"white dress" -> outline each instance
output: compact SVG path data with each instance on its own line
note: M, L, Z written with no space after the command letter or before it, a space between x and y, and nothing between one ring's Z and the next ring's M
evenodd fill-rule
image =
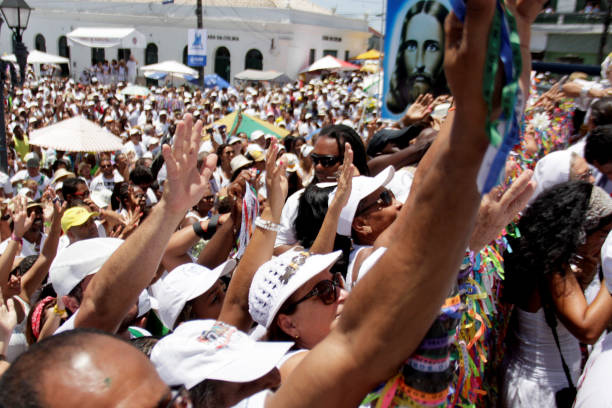
M501 388L501 406L506 407L538 408L555 407L555 393L568 386L567 380L562 367L560 355L554 341L551 328L546 323L542 307L535 313L526 312L516 306L508 336L509 341L503 368L503 376ZM557 318L557 332L562 352L571 374L574 386L580 375L581 354L578 341Z

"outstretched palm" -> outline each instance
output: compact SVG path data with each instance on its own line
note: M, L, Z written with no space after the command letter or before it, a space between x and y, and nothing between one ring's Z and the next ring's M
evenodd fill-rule
M215 154L209 155L201 172L197 166L197 158L201 141L202 121L197 121L194 125L192 116L188 113L177 127L172 148L168 145L163 146L162 153L165 160L167 171L167 182L165 186L165 199L170 211L181 213L185 212L200 200L206 189L217 159Z

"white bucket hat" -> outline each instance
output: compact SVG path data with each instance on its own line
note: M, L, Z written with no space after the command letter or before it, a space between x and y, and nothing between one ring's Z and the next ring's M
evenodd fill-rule
M351 236L352 223L358 206L361 200L374 192L380 188L385 186L393 179L395 172L393 166L389 166L375 177L359 176L353 178L351 192L349 199L346 205L341 211L337 229L338 234L346 236ZM328 203L332 202L337 190L337 187L329 194Z
M293 342L257 342L251 339L244 333L232 326L222 322L213 320L194 320L182 324L171 334L161 339L154 347L151 353L151 360L163 381L170 386L183 385L189 390L206 379L241 383L253 381L262 377L272 370L292 346Z
M198 264L192 263L187 263L179 266L166 275L155 287L155 291L154 295L158 302L158 312L160 319L165 326L172 329L178 316L187 302L199 296L209 290L220 277L230 272L234 269L236 262L230 259L216 268L212 270Z
M294 249L263 264L254 275L249 292L249 312L254 321L265 327L269 328L279 310L288 298L309 280L334 264L340 257L343 252L339 251L322 255L312 255L304 250Z
M55 291L59 297L67 295L87 276L97 273L103 265L124 241L116 238L93 238L75 242L60 252L50 266L49 274L49 278Z

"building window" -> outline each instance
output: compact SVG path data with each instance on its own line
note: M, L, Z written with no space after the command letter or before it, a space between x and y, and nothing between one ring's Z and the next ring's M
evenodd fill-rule
M185 46L183 49L182 58L182 62L184 65L188 65L188 46Z
M44 36L41 34L37 34L35 37L35 49L42 52L46 52L46 42Z
M310 49L309 56L309 65L313 64L315 62L316 54L316 50L314 49Z
M245 69L263 70L263 55L258 49L252 49L247 52L245 59Z
M145 56L145 65L147 65L154 64L158 62L158 48L155 43L150 43L146 45Z
M345 55L344 59L345 61L349 61L350 55L350 54L349 50L345 50Z
M70 49L67 42L67 37L65 36L61 36L58 40L58 51L59 55L66 58L70 58ZM69 75L69 65L67 64L60 64L60 65L62 72L62 76L66 77L67 76Z
M229 82L230 81L231 65L230 58L230 54L229 50L225 47L219 47L215 53L215 59L214 72L225 80Z
M117 59L120 60L124 60L126 63L129 59L131 54L131 49L121 48L119 49L118 50L118 54Z
M323 56L327 56L330 55L334 57L337 57L337 50L323 50Z
M91 48L91 57L92 65L96 65L99 62L104 62L105 60L105 49L103 48Z

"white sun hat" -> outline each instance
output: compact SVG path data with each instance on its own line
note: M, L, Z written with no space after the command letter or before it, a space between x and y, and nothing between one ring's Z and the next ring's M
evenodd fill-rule
M220 277L232 271L237 263L233 260L229 260L212 270L198 264L192 263L187 263L179 266L166 275L156 286L154 295L158 302L158 312L160 319L165 326L172 329L178 316L187 302L199 296L209 290Z
M342 251L336 251L328 254L320 255L311 254L303 249L293 249L263 264L254 275L249 292L249 312L254 321L265 327L269 328L279 310L288 298L309 280L331 266L340 258Z
M77 241L58 253L49 270L49 278L58 297L67 295L87 276L97 273L103 265L124 241L116 238L93 238L84 240Z
M389 166L374 177L360 176L353 178L351 192L348 202L341 211L337 229L338 234L346 236L351 236L352 223L358 206L361 200L374 192L380 188L385 186L393 179L395 172L393 166ZM330 204L335 196L337 189L336 187L328 197L328 203Z
M253 381L262 377L272 370L292 346L293 342L256 342L231 325L216 320L193 320L182 324L171 334L161 339L154 347L151 353L151 360L162 380L170 386L183 385L189 390L206 379L241 383Z

